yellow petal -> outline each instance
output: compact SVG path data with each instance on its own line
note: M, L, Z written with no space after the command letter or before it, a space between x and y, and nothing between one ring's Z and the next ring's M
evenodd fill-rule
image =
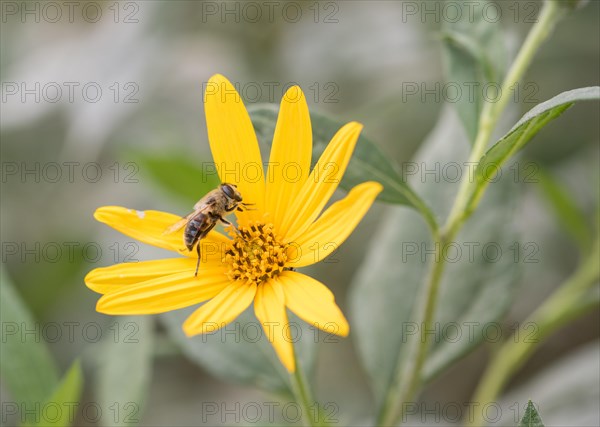
M178 309L205 301L219 294L229 284L225 269L219 267L211 269L207 268L195 278L193 270L160 277L134 285L125 287L119 290L108 293L101 297L97 304L97 311L108 314L154 314Z
M294 203L288 212L279 232L288 241L292 241L302 234L319 215L340 182L350 159L362 128L362 124L351 122L342 127L334 136L321 156L308 179L302 187Z
M191 257L198 257L194 249L191 253L185 246L183 236L184 228L168 234L165 230L183 218L172 214L153 210L141 211L114 206L106 206L96 210L94 217L99 221L106 224L120 232L139 241L176 252ZM213 260L220 260L224 249L229 244L230 240L216 231L211 231L201 242L202 261Z
M312 151L312 130L308 108L304 95L298 86L292 86L286 93L282 99L272 144L266 181L265 210L271 214L269 221L275 225L275 229L278 230L289 208L309 175Z
M221 292L190 315L183 324L183 330L187 336L191 336L208 332L212 332L220 328L225 326L232 321L250 305L256 293L256 284L247 284L235 282L230 282Z
M254 303L254 308L256 316L261 323L266 336L273 346L280 360L289 372L295 372L295 364L293 344L287 315L284 300L284 294L279 283L270 280L269 282L262 284L258 287Z
M369 209L377 196L384 189L378 182L366 182L354 187L346 197L330 206L304 233L295 240L290 248L290 258L287 263L293 267L301 267L318 262L325 258L338 248L352 232Z
M265 190L263 164L255 132L249 116L240 96L232 84L223 76L217 74L210 78L207 84L204 99L208 137L214 161L221 181L236 184L245 202L254 204L254 210L250 210L236 214L241 224L250 219L255 219L262 215L264 204L264 194Z
M138 262L123 263L101 268L97 268L88 273L85 278L85 283L87 287L96 292L103 294L119 290L128 285L132 285L160 277L187 271L193 275L195 271L196 261L189 258L175 258L173 259L166 259Z
M288 308L306 322L327 332L342 336L347 336L349 332L349 325L343 314L335 302L333 294L325 285L310 277L294 271L284 271L276 279L281 285L285 295L285 303Z

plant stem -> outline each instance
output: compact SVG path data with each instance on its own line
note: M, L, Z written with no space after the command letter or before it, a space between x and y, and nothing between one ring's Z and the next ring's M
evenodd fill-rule
M494 401L513 374L524 364L546 337L570 321L586 313L590 310L598 306L598 299L586 298L586 292L600 278L600 267L597 260L600 255L596 245L596 249L567 281L560 287L523 323L510 340L506 341L496 354L487 368L477 388L473 401L477 403L480 407ZM483 426L485 422L481 411L474 410L468 414L473 414L473 418L464 421L468 424L475 426ZM535 326L532 333L529 329L531 325Z
M377 420L377 425L386 426L395 424L403 412L403 405L415 395L420 385L420 375L414 375L422 371L426 358L429 342L421 338L421 334L415 334L408 344L409 348L407 356L408 360L403 369L398 365L397 369L398 375L391 387ZM445 265L442 261L446 243L446 240L438 239L435 243L434 262L418 309L423 322L419 324L423 331L434 329L432 324L436 307L438 291Z
M311 394L308 384L301 366L297 358L295 349L294 348L295 369L294 373L290 375L292 390L296 401L301 408L305 427L314 427L321 426L320 419L320 413ZM312 407L314 414L310 411Z
M480 115L478 132L468 162L478 163L485 152L494 129L509 99L509 87L519 82L532 60L536 52L551 32L561 15L560 6L553 0L547 0L541 12L509 70L501 87L501 95L496 103L485 103ZM467 210L467 206L473 185L467 173L462 181L450 213L441 233L432 233L436 246L436 252L421 299L415 318L422 328L430 328L433 321L438 298L441 279L445 268L445 260L442 255L446 245L455 237L464 222L471 214L474 208ZM395 376L392 381L377 420L379 425L395 425L402 416L403 404L414 398L422 382L422 371L430 344L428 334L422 339L416 335L409 345L406 364L403 358L398 358Z
M480 115L478 132L469 159L470 164L478 163L485 152L494 129L510 98L509 94L513 85L518 84L527 69L540 46L551 33L563 12L560 6L556 0L546 0L537 21L532 28L513 63L508 71L501 88L500 95L496 103L485 102ZM466 210L473 183L467 173L462 181L454 204L448 219L446 227L450 234L455 233L472 212L474 208Z

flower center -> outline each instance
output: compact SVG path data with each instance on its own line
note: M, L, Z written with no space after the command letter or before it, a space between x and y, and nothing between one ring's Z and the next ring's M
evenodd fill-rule
M230 266L228 273L228 278L233 281L240 280L249 283L260 283L276 276L283 271L287 259L286 246L279 242L273 232L273 224L268 224L257 223L238 228L239 233L234 234L233 244L225 253L225 260Z

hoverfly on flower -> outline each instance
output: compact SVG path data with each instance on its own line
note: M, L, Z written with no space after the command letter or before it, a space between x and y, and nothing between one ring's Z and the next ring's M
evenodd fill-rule
M346 197L325 208L343 176L362 128L361 124L354 122L346 124L335 134L311 171L312 145L312 130L306 99L298 86L291 87L283 97L270 152L269 165L295 164L302 173L299 180L288 180L280 168L269 169L265 176L257 138L249 116L233 85L224 76L216 75L209 80L204 100L209 142L217 170L223 184L198 202L193 213L184 218L158 211L140 211L114 206L98 208L94 217L133 238L184 255L176 258L120 264L91 271L85 278L86 286L102 295L97 304L97 311L109 314L149 314L160 313L202 303L184 322L183 329L188 337L214 331L214 325L226 326L254 302L254 312L283 365L292 373L295 369L295 360L287 313L287 308L305 321L330 333L332 324L336 326L334 333L347 337L350 326L335 301L333 293L322 283L295 270L321 261L343 243L367 212L382 188L378 182L364 182L353 188ZM221 214L235 212L237 227L230 238L212 229L217 221L228 223ZM258 179L248 179L242 174L234 174L234 180L229 172L250 165L259 169ZM193 251L195 241L198 253L201 244L221 248L216 251L203 251L201 259ZM243 197L252 203L252 209L237 209ZM219 197L218 207L209 199ZM313 251L316 242L323 250ZM170 227L174 232L165 234Z
M201 246L200 242L215 226L219 221L228 226L232 226L231 222L223 218L227 214L233 212L234 210L243 211L242 207L247 208L251 204L243 203L241 194L233 184L223 183L216 189L209 192L194 205L194 211L165 230L165 234L173 233L185 227L183 235L183 242L188 250L192 251L195 245L198 258L194 276L197 276L201 257Z

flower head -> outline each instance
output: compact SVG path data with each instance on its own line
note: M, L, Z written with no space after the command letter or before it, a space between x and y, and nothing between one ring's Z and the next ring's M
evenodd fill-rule
M230 237L212 230L199 241L201 257L198 275L194 275L197 258L196 250L187 250L183 242L183 229L170 234L164 231L182 218L175 215L156 211L139 211L111 206L99 208L94 215L96 219L135 239L177 252L185 257L121 264L93 270L85 278L87 287L103 295L97 303L97 311L109 314L151 314L169 311L205 302L183 323L183 330L189 336L214 331L232 321L253 302L255 314L285 367L291 372L295 370L295 361L286 308L311 325L346 337L349 327L330 290L320 282L294 270L320 261L329 255L346 239L369 209L382 187L377 182L366 182L353 188L346 197L323 210L342 178L362 127L353 121L337 131L311 172L312 132L307 105L300 87L291 87L283 97L274 136L266 175L257 140L250 118L238 94L228 80L219 74L209 80L204 100L210 146L221 181L235 184L249 208L236 212L237 230L230 229Z

